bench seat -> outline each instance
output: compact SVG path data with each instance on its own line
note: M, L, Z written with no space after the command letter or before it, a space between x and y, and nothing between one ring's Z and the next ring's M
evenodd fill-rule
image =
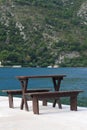
M71 91L63 91L49 92L43 92L39 93L41 92L37 93L39 92L33 93L25 93L25 97L24 95L26 101L27 99L27 97L31 97L32 98L33 106L33 110L34 114L39 114L39 100L47 99L51 99L52 98L57 100L58 99L61 97L70 97L70 109L73 110L77 111L77 96L80 92L84 92L81 90L73 90Z
M7 93L9 101L9 106L10 108L14 108L13 100L13 96L16 95L21 95L22 97L22 90L20 89L16 89L14 90L2 90L2 92ZM42 92L47 92L51 90L49 89L29 89L25 92L29 93Z

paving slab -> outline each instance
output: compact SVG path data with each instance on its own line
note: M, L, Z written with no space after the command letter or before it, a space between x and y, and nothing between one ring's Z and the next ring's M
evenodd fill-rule
M33 114L32 107L32 102L30 101L28 102L29 108L29 112L28 112L24 110L20 110L20 106L21 98L14 98L14 109L10 108L9 109L8 102L8 97L2 96L0 98L0 130L87 130L87 108L82 107L78 107L78 111L70 111L70 107L67 105L62 105L63 108L61 109L57 108L59 107L57 106L54 108L53 108L51 103L48 103L48 106L42 106L42 102L40 102L40 114L38 115Z

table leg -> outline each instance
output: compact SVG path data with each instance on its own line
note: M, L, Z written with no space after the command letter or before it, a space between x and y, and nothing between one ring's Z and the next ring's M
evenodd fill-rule
M21 101L20 109L23 110L24 102L23 97Z
M56 98L53 104L53 107L57 106L56 105L57 102L60 109L62 109L62 105L61 104L60 98L57 99Z
M53 78L53 82L55 91L59 91L60 87L61 81L63 78ZM57 99L55 99L53 103L53 107L57 106L56 105L57 102L60 109L62 108L60 98Z
M21 109L22 111L25 104L25 109L28 110L28 108L27 99L26 101L24 95L27 90L28 83L28 79L24 80L21 80L22 92L22 97L20 109Z

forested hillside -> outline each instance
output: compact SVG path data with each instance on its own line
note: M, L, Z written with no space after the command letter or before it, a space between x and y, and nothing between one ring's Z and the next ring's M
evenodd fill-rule
M0 60L2 63L2 65L10 66L15 65L19 65L33 67L37 67L37 66L41 67L54 66L56 65L60 67L87 67L87 1L85 0L0 0Z

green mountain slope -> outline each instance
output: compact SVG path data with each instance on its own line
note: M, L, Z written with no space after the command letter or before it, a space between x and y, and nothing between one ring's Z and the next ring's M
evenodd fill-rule
M87 8L87 4L86 0L0 0L0 61L1 61L3 65L11 65L16 64L16 65L20 64L23 66L28 66L33 67L37 66L44 67L51 65L52 66L56 65L59 66L72 66L76 67L87 66L87 58L86 60L87 54L87 11L86 6Z

